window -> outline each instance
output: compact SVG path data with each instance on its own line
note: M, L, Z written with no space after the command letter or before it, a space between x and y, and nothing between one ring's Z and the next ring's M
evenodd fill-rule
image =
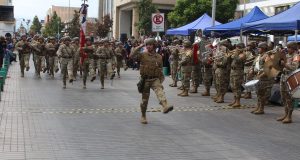
M275 7L275 15L280 13L290 8L290 6L278 6L280 7Z

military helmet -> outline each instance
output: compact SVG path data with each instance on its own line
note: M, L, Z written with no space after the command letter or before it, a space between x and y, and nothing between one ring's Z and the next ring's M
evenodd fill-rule
M186 40L183 41L183 45L184 47L188 47L192 46L192 45L191 41L186 39Z
M71 40L73 41L76 42L74 41L79 41L79 37L75 37Z
M43 40L44 41L45 40L43 36L39 36L38 39L39 40Z
M298 50L298 46L297 42L288 42L287 47L293 49L294 50Z
M90 36L86 36L85 39L87 41L91 41L91 37Z
M261 48L267 50L268 48L268 44L266 42L262 42L258 44L258 48Z
M55 40L55 37L52 36L47 39L51 40Z
M230 43L226 40L222 40L220 43L220 46L224 46L228 48L230 47Z
M22 34L21 37L22 38L23 37L27 37L27 35L26 34Z
M63 38L63 41L71 41L71 38L68 36L67 36Z
M239 43L235 46L238 48L242 48L240 49L245 48L245 44L243 43Z
M256 46L256 43L253 41L250 42L249 43L248 41L247 46L254 47Z
M117 46L122 45L124 44L121 42L117 42L116 45L119 45Z
M108 38L103 38L105 39L102 39L103 44L104 43L108 43L109 42Z
M156 41L154 38L148 38L144 41L146 45L155 45Z

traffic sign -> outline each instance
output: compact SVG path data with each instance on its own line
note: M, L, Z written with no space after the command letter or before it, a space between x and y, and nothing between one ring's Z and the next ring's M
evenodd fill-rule
M164 32L164 28L165 22L164 13L153 13L152 16L152 32Z

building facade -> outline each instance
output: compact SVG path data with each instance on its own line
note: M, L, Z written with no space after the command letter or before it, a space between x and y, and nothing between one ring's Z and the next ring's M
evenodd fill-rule
M3 36L7 33L9 33L13 34L13 33L15 29L15 25L14 10L14 6L12 4L12 0L0 0L0 35Z
M133 36L135 37L139 37L139 34L136 26L135 25L139 20L139 14L138 10L136 6L139 0L99 0L99 17L100 21L101 19L104 15L108 14L112 17L113 21L112 36L117 39L121 39L120 38L122 34L122 37L126 36L127 37ZM153 0L153 2L162 13L164 13L170 11L174 8L176 1L177 0Z
M300 2L300 0L240 0L240 4L237 7L236 14L236 18L238 18L242 17L244 13L246 14L250 12L255 6L258 6L266 15L271 16L272 16L288 9L292 6L298 2Z
M51 8L48 9L47 13L47 17L45 19L45 23L49 22L49 21L51 18L54 12L56 12L59 17L60 17L62 22L66 23L70 21L71 20L72 20L74 14L74 10L78 11L81 9L78 7L70 7L56 6L52 5Z

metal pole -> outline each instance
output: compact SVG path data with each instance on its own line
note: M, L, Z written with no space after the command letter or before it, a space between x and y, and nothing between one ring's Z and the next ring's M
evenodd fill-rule
M246 8L246 0L244 0L244 5L243 16L245 16Z
M215 26L215 21L216 7L216 0L213 0L212 3L212 26Z
M296 43L298 40L298 37L297 39L298 35L298 30L295 30L295 39Z

